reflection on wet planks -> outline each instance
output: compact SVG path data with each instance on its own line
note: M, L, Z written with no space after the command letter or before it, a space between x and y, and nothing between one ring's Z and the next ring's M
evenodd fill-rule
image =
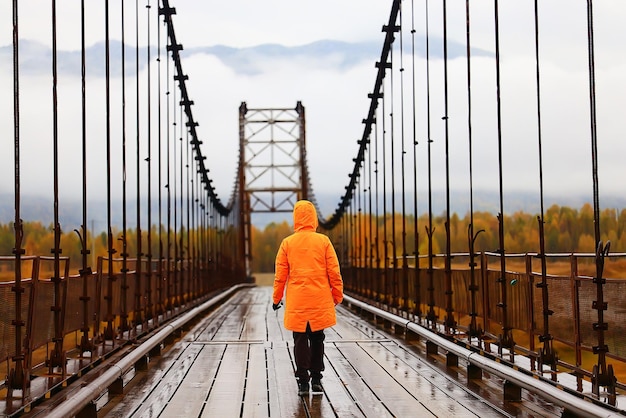
M112 417L206 417L210 416L275 417L413 416L496 417L506 415L469 391L424 360L402 341L396 340L374 325L359 318L344 307L338 307L338 325L326 331L324 394L299 397L295 380L291 333L283 328L283 309L275 313L271 308L271 287L256 287L242 290L204 318L147 371L139 373L135 380L147 386L133 385L132 395L124 398L105 415Z

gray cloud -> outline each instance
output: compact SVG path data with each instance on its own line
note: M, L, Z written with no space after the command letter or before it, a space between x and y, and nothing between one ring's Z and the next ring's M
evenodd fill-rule
M257 46L237 48L224 45L218 45L183 49L182 55L189 57L198 54L205 54L215 56L238 75L261 75L266 68L263 64L269 61L297 59L302 58L317 62L326 67L332 67L339 70L347 70L360 63L376 61L380 54L381 42L348 42L333 40L321 40L307 44L289 47L278 44L262 44ZM19 45L20 73L28 75L50 74L52 63L52 52L49 47L36 41L21 40ZM87 76L105 77L105 42L99 42L85 49ZM57 50L57 62L59 75L81 76L81 52ZM122 42L113 39L110 43L109 63L111 75L115 77L121 75L122 67ZM125 76L132 76L136 73L137 55L137 48L127 43L124 50L125 56ZM13 57L12 45L0 47L0 68L4 67L8 72L11 68ZM465 45L455 42L448 42L448 59L464 58L466 51ZM430 42L430 56L434 59L443 59L443 41L434 37ZM415 40L415 49L417 56L426 57L426 41L422 37ZM140 70L145 69L147 58L146 47L139 49L138 61ZM492 52L477 48L472 48L472 56L493 56ZM156 58L157 54L156 46L151 46L151 56Z
M36 41L26 40L20 40L19 47L20 73L27 75L41 75L50 73L52 64L52 50L48 46ZM86 71L88 76L105 77L105 50L106 46L104 42L99 42L87 48L85 52L86 64ZM58 73L73 76L81 76L81 51L71 51L57 50L57 57ZM110 41L110 71L112 76L121 75L122 59L121 55L122 45L120 41ZM136 74L136 57L137 49L133 46L126 44L124 52L126 56L125 71L126 75L130 76ZM13 57L12 45L0 47L0 68L4 67L8 70L12 65ZM139 66L142 70L146 64L146 51L140 51L139 58ZM153 46L152 53L156 55L156 50Z

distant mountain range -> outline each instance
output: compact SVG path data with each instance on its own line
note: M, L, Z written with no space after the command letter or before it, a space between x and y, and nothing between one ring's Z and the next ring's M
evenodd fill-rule
M334 40L322 40L299 46L285 46L277 44L267 44L238 48L222 45L218 45L183 49L181 53L183 58L198 54L214 55L238 74L253 75L263 72L263 62L284 59L305 59L323 63L326 68L346 69L364 61L373 63L379 59L383 43L382 38L380 42L346 42ZM49 47L39 42L22 39L19 44L20 72L27 75L47 74L51 71L52 52ZM98 42L86 48L85 54L87 76L105 77L105 42ZM80 77L81 73L81 51L76 51L57 50L58 73ZM110 73L114 78L121 75L121 59L122 43L113 39L110 43ZM126 76L133 76L136 72L136 62L137 50L135 46L127 43L125 47L126 62L125 67ZM12 45L0 46L0 67L11 72L12 64ZM454 41L448 41L448 58L453 59L465 56L466 49L465 45ZM429 56L434 59L443 58L443 44L441 39L431 38L430 43ZM416 55L425 56L426 46L424 37L415 41ZM146 68L147 52L145 47L139 51L139 69ZM477 48L472 48L472 56L494 56L493 52ZM151 56L156 59L157 51L155 46L151 46Z
M49 226L53 221L53 202L51 198L40 196L22 196L21 207L21 218L25 221L37 221ZM505 194L504 211L509 214L519 211L534 214L539 214L539 201L536 193L524 192L510 193ZM59 202L59 216L62 229L67 232L79 227L82 223L82 201L73 199L61 200ZM90 201L88 205L88 227L100 231L106 230L107 222L107 201ZM496 214L499 210L499 196L497 192L482 191L474 193L474 210ZM546 196L543 201L546 210L552 205L567 206L578 210L586 203L592 203L590 197L580 196ZM451 212L463 217L469 212L469 194L465 192L450 192ZM0 223L5 224L14 221L15 215L13 194L0 194ZM291 222L291 215L287 213L274 214L258 213L252 215L252 222L258 228L263 228L270 222ZM325 217L332 215L339 202L339 196L316 193L316 199L320 210ZM607 196L601 197L601 208L626 208L626 196ZM122 223L122 205L119 200L111 203L112 210L111 221L114 228L121 229ZM433 193L433 213L438 216L445 213L445 196L443 192ZM135 228L136 218L135 199L129 199L127 206L127 222L129 228ZM421 215L428 210L426 196L420 197L417 206ZM158 224L158 201L152 203L152 224ZM405 198L407 212L412 212L412 195ZM401 196L396 195L396 211L401 212ZM167 222L166 208L162 218L163 224ZM143 202L142 210L144 214L148 203ZM142 222L147 221L145 214Z

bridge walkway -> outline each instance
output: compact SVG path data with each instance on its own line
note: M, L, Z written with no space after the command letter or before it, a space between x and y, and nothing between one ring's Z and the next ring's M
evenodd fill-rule
M407 341L359 317L344 306L338 306L338 324L326 331L325 353L324 394L299 397L295 380L291 333L283 328L283 311L273 312L270 305L271 287L253 287L241 290L200 321L166 351L145 371L139 371L128 377L123 396L103 400L97 416L116 417L343 417L347 416L396 417L484 417L519 416L560 416L560 408L536 401L502 402L501 383L485 378L468 386L463 367L445 367L445 357L425 356L425 350L420 343Z
M379 324L360 317L346 306L337 306L337 325L326 330L325 353L324 394L298 397L294 369L292 334L283 327L283 309L275 312L270 308L271 288L266 286L242 287L205 315L198 317L148 361L145 367L135 367L125 374L120 388L104 390L91 408L81 411L77 417L119 418L154 417L423 417L561 417L564 409L523 390L521 402L505 401L502 379L485 372L481 379L467 379L467 364L460 358L457 366L447 366L445 354L428 354L423 340L410 340ZM103 373L94 370L22 416L49 418L66 415L58 411L58 407Z

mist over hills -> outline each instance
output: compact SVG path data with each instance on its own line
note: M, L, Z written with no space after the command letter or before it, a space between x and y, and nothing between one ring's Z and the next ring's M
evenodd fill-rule
M21 218L27 222L38 222L50 226L53 222L53 201L51 197L30 195L22 195L20 206ZM505 192L504 210L507 215L520 211L532 214L540 214L540 203L538 193L522 192ZM78 199L59 199L59 216L62 229L65 233L81 227L82 221L82 201ZM103 200L88 201L88 228L98 232L105 231L107 226L107 202ZM499 196L497 192L487 191L476 191L474 195L474 211L497 214L499 210ZM592 204L591 196L544 196L544 208L548 209L552 205L566 206L577 210L587 203ZM271 222L291 222L291 213L252 213L252 222L255 227L262 229ZM469 213L469 192L450 192L450 211L462 217ZM15 220L14 195L9 193L1 193L0 198L0 223L7 224ZM322 215L328 217L333 214L339 203L339 196L316 192L316 200ZM601 208L615 208L619 210L626 208L626 196L601 196ZM122 229L122 202L118 200L111 203L111 222L114 229ZM436 217L445 213L446 204L444 192L433 192L433 213ZM136 228L136 199L128 199L126 211L128 228ZM420 215L428 212L427 196L419 195L418 208ZM152 225L158 225L158 200L152 201ZM142 201L142 229L147 226L147 201ZM413 195L406 195L405 200L407 213L413 213ZM396 213L402 212L402 196L398 193L395 198ZM162 207L162 223L167 225L167 209L166 204ZM391 196L387 202L389 211L391 207ZM186 223L186 211L183 216ZM170 220L173 224L173 213ZM178 222L181 216L178 212Z
M348 42L325 39L299 46L286 46L278 44L263 44L240 48L223 45L217 45L186 48L181 51L183 58L198 54L213 55L238 74L255 75L268 71L266 63L278 60L292 60L300 58L311 59L339 69L346 69L364 61L374 61L379 57L382 41L358 42ZM20 71L24 74L48 74L52 61L52 52L49 46L33 40L21 39L19 44L20 52ZM87 47L85 52L87 76L105 77L105 42L101 41ZM76 50L59 50L57 58L59 73L81 77L81 52ZM141 71L147 66L147 47L141 47L138 55L136 46L127 43L123 46L126 57L138 57L138 62L134 59L129 59L125 64L125 76L133 76L137 70L137 65ZM120 75L122 67L121 55L122 43L114 38L110 43L110 70L112 75ZM0 46L0 68L4 67L9 71L12 61L12 45ZM448 55L451 59L462 56L466 53L464 44L449 40ZM434 58L443 58L442 41L435 38L432 42L430 54ZM415 53L422 56L426 55L424 37L419 37ZM475 56L493 56L493 52L473 47L471 53ZM157 47L151 44L150 51L153 57L157 57Z

